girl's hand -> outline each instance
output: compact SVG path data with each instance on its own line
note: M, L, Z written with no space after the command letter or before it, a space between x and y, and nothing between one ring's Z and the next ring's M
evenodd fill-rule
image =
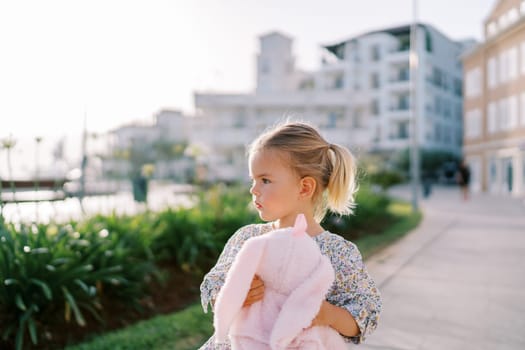
M258 277L260 276L255 275L251 283L250 289L243 304L243 307L249 306L256 302L261 301L264 295L264 285L263 281Z

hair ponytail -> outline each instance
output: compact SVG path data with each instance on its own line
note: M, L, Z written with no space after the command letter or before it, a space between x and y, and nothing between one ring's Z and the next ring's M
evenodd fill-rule
M347 148L337 145L330 145L329 150L331 154L330 159L332 163L332 169L327 187L326 204L328 209L335 213L343 215L352 214L355 207L354 195L357 190L356 179L356 164L353 156Z

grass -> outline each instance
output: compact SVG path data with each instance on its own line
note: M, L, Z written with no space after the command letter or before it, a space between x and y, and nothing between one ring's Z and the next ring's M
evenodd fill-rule
M137 350L141 349L156 350L189 350L198 349L213 333L211 312L205 315L199 303L196 303L182 311L167 315L159 316L152 319L140 322L124 329L108 333L93 340L79 345L65 348L69 350ZM374 253L396 241L418 225L422 217L421 213L412 213L410 205L404 202L394 201L389 206L388 210L399 219L396 223L380 234L372 235L361 238L355 242L365 259Z
M208 339L213 330L212 323L212 313L204 314L199 302L187 308L182 311L167 315L158 316L149 320L143 321L123 329L106 334L86 343L65 348L69 350L136 350L140 349L157 350L171 350L196 349Z
M394 201L388 206L388 211L398 219L393 225L380 234L364 236L354 242L358 247L364 259L369 257L380 250L388 246L418 226L422 218L421 212L413 213L411 205L404 202Z

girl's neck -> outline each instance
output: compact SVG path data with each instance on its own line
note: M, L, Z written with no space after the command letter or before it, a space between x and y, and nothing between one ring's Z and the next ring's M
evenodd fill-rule
M317 235L320 234L325 231L319 223L315 221L314 217L310 217L306 216L307 222L307 228L306 232L312 237ZM293 222L289 223L281 219L280 219L273 222L272 221L272 225L273 229L278 229L282 228L291 227L293 226Z

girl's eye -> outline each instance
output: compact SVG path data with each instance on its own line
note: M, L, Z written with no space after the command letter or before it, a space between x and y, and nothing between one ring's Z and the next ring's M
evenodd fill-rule
M269 184L270 182L270 180L265 178L262 179L263 184Z

